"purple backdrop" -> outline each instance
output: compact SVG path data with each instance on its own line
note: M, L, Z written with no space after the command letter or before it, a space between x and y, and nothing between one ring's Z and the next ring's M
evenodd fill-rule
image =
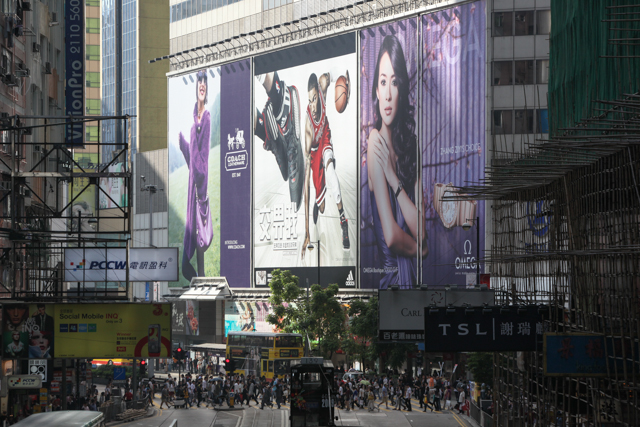
M250 287L251 282L250 245L251 219L251 172L250 163L251 131L250 90L251 74L249 61L241 61L222 66L220 122L221 167L220 236L220 263L221 275L226 277L231 287Z
M479 247L484 248L484 202L441 202L449 186L462 186L472 182L477 182L484 177L485 141L485 1L479 1L423 16L421 20L423 40L422 95L422 177L429 255L423 260L422 283L436 287L448 284L468 285L475 282L477 241L476 228L464 232L461 226L468 219L479 217L480 232ZM480 259L484 256L481 250Z
M409 80L409 102L417 110L417 19L409 19L369 29L360 32L361 48L361 65L360 112L361 116L360 131L360 145L361 201L360 244L361 288L386 288L391 280L404 288L415 286L416 279L411 277L417 275L417 257L405 260L405 272L397 259L389 260L398 256L390 253L385 257L380 241L380 237L376 238L374 219L373 202L368 182L367 152L369 135L375 126L375 115L372 94L375 70L380 48L385 37L391 35L397 38L402 48L406 63ZM397 277L384 280L385 273L397 273ZM419 120L415 114L416 125Z

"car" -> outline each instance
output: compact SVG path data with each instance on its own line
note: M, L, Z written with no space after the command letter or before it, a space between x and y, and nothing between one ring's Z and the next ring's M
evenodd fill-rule
M351 372L347 372L342 376L343 381L354 380L358 380L364 378L364 372L360 371L349 371Z

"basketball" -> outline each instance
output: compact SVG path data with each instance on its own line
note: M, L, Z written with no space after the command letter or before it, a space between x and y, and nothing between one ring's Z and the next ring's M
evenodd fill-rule
M348 102L349 92L348 87L347 80L344 76L340 76L337 80L335 86L335 106L338 113L343 113L346 107Z

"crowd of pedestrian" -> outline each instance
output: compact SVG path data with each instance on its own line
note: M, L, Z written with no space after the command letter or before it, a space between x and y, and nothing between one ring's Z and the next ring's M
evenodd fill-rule
M347 411L367 408L368 411L378 410L384 405L384 409L412 411L412 397L419 401L419 408L426 412L427 410L434 411L450 410L462 413L466 400L469 395L469 383L459 380L453 383L445 377L424 375L412 376L407 374L397 375L378 375L374 374L366 377L348 377L344 379L336 379L335 385L338 396L337 405L342 409Z

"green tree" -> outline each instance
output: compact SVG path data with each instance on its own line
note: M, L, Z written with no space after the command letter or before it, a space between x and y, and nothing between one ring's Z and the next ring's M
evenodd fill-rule
M469 353L467 360L467 367L473 375L475 382L481 384L483 383L491 387L493 383L493 353L481 352L477 352L473 353Z
M351 354L359 356L359 359L364 366L364 360L374 361L381 356L381 366L385 367L388 366L394 369L400 368L407 359L408 352L415 351L416 348L414 344L400 344L396 343L390 344L382 343L378 342L378 328L379 302L377 297L373 297L367 303L360 300L354 300L351 304L348 311L349 319L349 333L346 340L343 343L343 348Z
M340 303L337 298L339 288L337 284L330 285L324 290L318 284L312 285L307 299L306 289L299 288L298 278L289 271L275 270L272 274L272 279L270 283L271 293L269 300L273 308L273 313L267 316L267 322L274 325L285 332L294 333L300 333L311 340L318 341L318 349L324 354L330 356L340 347L341 335L344 331L345 314Z

